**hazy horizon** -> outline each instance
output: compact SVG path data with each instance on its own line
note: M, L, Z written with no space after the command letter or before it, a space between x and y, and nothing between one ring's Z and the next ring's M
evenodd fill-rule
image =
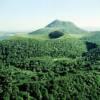
M71 1L67 0L41 0L43 1L37 0L0 0L0 31L28 31L35 30L39 28L41 28L45 26L49 23L56 19L62 20L65 21L70 21L74 23L78 26L84 29L91 30L100 30L100 22L99 17L100 19L100 12L99 14L100 9L99 4L100 6L100 1L98 0L74 0L76 1L70 0Z
M43 28L50 23L46 23L48 24L41 26L37 28L34 28L26 30L27 29L21 30L0 30L0 32L5 32L10 33L13 32L11 33L15 32L13 33L17 32L21 32L23 33L27 32L25 33L35 31L39 29ZM88 27L80 27L78 24L78 27L87 31L100 31L100 27L86 26ZM73 23L77 26L74 22ZM64 19L64 21L65 21L65 20Z

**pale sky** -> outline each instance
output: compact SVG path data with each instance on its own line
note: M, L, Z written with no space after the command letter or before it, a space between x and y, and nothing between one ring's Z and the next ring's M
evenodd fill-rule
M77 25L81 27L100 27L100 0L0 0L0 31L28 31L33 30L44 27L47 24L56 19L68 21L71 21Z

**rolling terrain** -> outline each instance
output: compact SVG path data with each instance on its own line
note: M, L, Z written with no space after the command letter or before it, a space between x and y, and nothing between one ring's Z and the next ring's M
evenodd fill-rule
M89 36L85 36L87 37L82 38L83 40L95 43L99 45L100 45L100 31L95 31L91 32L91 35Z
M54 21L43 28L29 33L22 33L24 34L18 33L14 33L12 37L10 35L6 38L1 37L0 46L0 100L100 100L100 44L99 39L100 33L98 32L89 32L79 28L71 22L67 22L56 20ZM53 37L52 39L50 36L51 32ZM60 34L59 38L57 36Z

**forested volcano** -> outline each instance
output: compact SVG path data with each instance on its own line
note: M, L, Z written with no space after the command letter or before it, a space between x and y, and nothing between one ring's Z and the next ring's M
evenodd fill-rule
M55 20L49 24L45 27L41 29L31 32L30 34L48 34L53 31L60 31L67 34L89 34L89 32L82 29L78 27L74 24L71 22L62 21L58 20Z

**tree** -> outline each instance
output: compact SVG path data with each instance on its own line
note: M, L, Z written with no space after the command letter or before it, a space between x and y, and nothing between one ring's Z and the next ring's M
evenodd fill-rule
M54 38L58 38L64 35L65 34L59 31L54 31L49 34L49 38L53 39Z

